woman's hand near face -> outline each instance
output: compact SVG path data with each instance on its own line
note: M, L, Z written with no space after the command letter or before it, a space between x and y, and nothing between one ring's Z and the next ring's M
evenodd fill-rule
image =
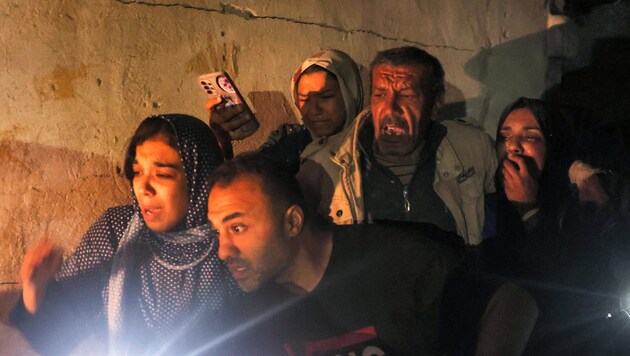
M514 202L532 204L537 202L538 186L538 179L540 174L537 169L535 162L528 162L529 157L512 154L508 154L507 158L503 160L502 170L503 182L506 196L510 202Z
M49 282L61 267L63 260L63 251L45 238L35 246L29 249L24 258L20 271L20 278L23 290L22 294L25 307L29 313L35 314L44 299L46 288Z
M228 136L232 140L240 140L250 136L254 132L247 130L241 131L240 129L252 119L249 113L245 110L243 104L237 104L231 108L227 109L222 105L223 99L219 97L217 98L211 98L206 102L205 107L209 114L209 121L211 127L217 136Z

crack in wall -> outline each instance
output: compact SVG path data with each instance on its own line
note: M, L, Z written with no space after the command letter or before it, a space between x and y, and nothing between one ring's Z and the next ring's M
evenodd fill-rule
M465 52L477 52L477 49L463 48L447 45L429 44L406 38L398 38L367 29L346 29L342 27L320 22L312 22L291 18L279 16L260 16L251 10L235 5L227 3L220 3L221 8L212 8L196 6L184 3L157 3L139 0L114 0L117 2L127 5L131 5L135 4L139 5L159 7L179 7L193 10L232 15L237 16L246 20L276 20L288 22L296 24L312 26L328 29L348 34L363 33L385 40L392 41L400 41L405 43L427 48L433 48L448 49Z

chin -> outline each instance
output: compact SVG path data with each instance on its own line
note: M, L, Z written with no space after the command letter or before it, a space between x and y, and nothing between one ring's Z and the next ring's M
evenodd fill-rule
M147 227L152 231L158 233L163 233L168 231L169 230L161 225L151 224L146 223Z
M256 291L258 288L259 290L259 285L254 283L249 283L246 281L237 281L238 284L241 290L247 293L250 293Z
M174 231L181 230L185 227L180 224L162 223L152 222L154 223L147 223L145 222L148 228L154 232L161 233L169 232Z
M402 142L394 140L388 139L381 139L377 142L379 151L383 154L390 156L404 156L408 154L413 151L413 146L408 142Z

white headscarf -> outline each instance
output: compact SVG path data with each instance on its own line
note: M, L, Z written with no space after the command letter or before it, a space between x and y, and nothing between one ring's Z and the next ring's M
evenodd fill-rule
M346 112L346 117L343 129L339 132L328 137L322 138L315 136L311 131L312 142L305 148L301 154L302 159L312 156L324 148L339 145L356 117L360 113L363 108L363 87L359 71L357 65L351 57L342 51L333 49L316 53L308 57L296 71L292 76L291 87L291 91L294 103L298 108L297 84L301 76L305 70L314 65L318 66L333 74L337 80L344 100ZM300 116L300 122L303 122Z
M321 67L334 75L338 82L345 103L346 117L344 128L347 128L361 111L363 107L363 88L362 83L357 65L351 57L342 51L333 49L316 53L308 57L301 65L292 76L291 87L292 98L297 108L298 104L297 89L297 84L303 72L310 67L314 65Z

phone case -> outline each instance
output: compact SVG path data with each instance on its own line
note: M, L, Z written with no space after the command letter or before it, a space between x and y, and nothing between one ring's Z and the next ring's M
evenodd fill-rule
M254 132L258 129L259 124L246 102L243 98L238 89L234 83L226 72L221 71L202 75L198 77L198 82L202 89L207 93L208 97L213 98L219 97L224 98L220 108L228 110L239 104L244 104L244 110L247 111L252 119L241 127L235 130L241 132Z

